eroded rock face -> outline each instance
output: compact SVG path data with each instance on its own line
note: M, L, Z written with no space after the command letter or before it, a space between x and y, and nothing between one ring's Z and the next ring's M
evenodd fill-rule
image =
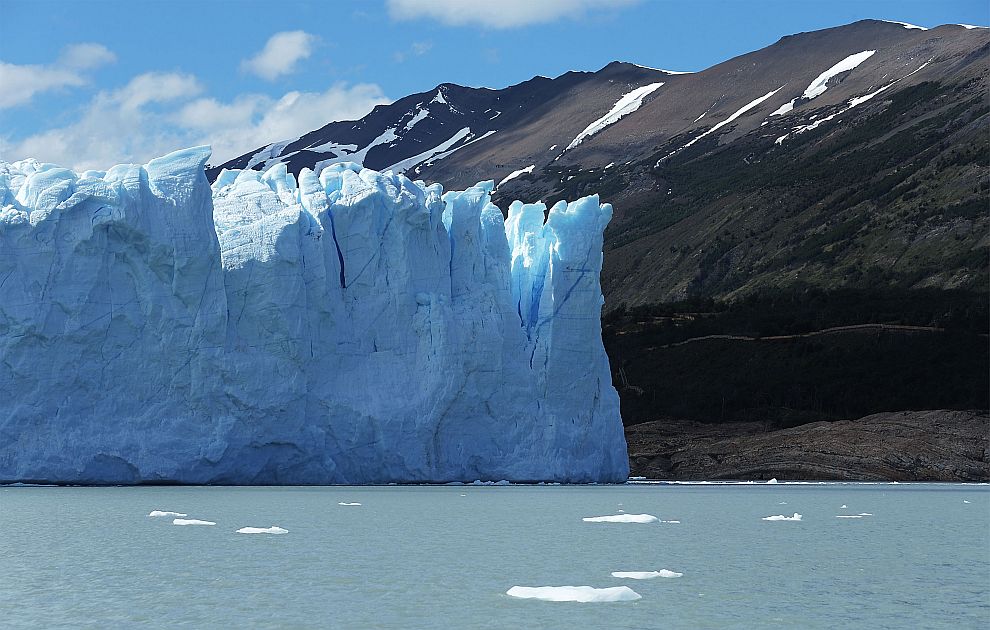
M279 164L266 171L224 171L211 189L202 171L210 150L201 146L149 162L82 174L29 160L0 167L0 479L95 483L371 483L489 479L622 482L629 472L619 410L600 336L602 233L612 211L593 196L552 208L547 223L519 219L544 208L514 204L507 222L490 202L490 182L459 193L342 163L294 178Z
M810 479L920 481L990 481L990 415L983 411L932 410L879 413L855 420L811 423L792 428L766 432L762 423L708 424L669 420L632 425L626 429L633 475L659 479L699 480L704 479Z

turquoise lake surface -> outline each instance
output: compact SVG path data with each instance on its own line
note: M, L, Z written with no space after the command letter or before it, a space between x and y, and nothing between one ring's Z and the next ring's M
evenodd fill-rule
M615 486L174 487L0 487L0 625L4 628L417 628L990 628L990 487L983 485L919 484L684 484L632 483ZM518 599L505 594L512 586L627 586L642 597L635 601L579 603ZM657 515L661 523L592 523L583 518L624 513ZM682 577L639 580L614 578L612 572L663 570L682 573ZM173 525L172 516L148 517L153 510L178 512L216 525ZM235 533L242 527L287 529L283 535ZM801 521L766 521L765 516L801 514Z

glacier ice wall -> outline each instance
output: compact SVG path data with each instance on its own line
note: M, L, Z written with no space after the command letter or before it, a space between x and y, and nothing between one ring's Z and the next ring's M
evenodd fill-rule
M315 484L495 480L592 482L625 480L628 471L625 442L600 331L602 234L612 209L595 196L553 206L544 223L544 205L512 203L507 221L490 201L491 181L457 193L345 162L294 177L280 164L265 171L224 171L211 188L202 171L210 149L198 146L148 162L80 173L30 160L0 165L0 482Z

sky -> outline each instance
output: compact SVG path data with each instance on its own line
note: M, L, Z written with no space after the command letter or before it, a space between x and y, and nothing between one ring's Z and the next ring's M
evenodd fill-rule
M553 77L570 70L596 71L614 59L678 71L698 71L735 56L770 45L785 35L836 26L867 18L897 20L928 27L949 23L990 24L990 3L985 0L440 0L143 0L0 0L0 160L12 161L31 157L80 169L104 169L121 162L141 163L180 147L212 144L215 164L276 141L294 138L334 120L358 119L376 106L444 83L501 88L540 75Z

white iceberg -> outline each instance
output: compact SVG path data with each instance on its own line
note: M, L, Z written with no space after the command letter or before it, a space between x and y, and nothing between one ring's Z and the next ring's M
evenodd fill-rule
M284 534L288 533L288 530L277 526L266 527L268 528L248 527L243 527L237 530L236 533L243 534Z
M658 522L658 517L647 514L618 514L614 515L610 515L590 517L585 517L581 520L585 522L600 523L639 523L644 524Z
M175 518L172 522L173 525L182 526L214 526L217 524L215 522L203 520L195 519L191 519Z
M512 203L506 219L490 201L492 181L458 192L343 162L293 176L279 163L264 171L222 171L211 188L203 170L211 149L199 146L139 164L81 173L31 160L0 164L0 401L0 433L18 438L0 441L0 479L71 483L340 484L490 480L624 483L630 472L618 401L600 334L602 233L613 212L595 196L546 208L541 204Z
M505 592L508 596L524 599L535 599L554 602L578 602L582 603L632 601L641 599L641 595L629 588L624 586L617 587L597 588L589 586L550 586L534 587L514 586Z
M802 521L802 515L795 512L792 516L780 515L775 515L764 517L763 516L762 520L767 521Z
M339 507L340 506L361 506L362 504L358 502L338 502Z
M178 512L170 511L152 510L148 515L148 517L156 518L157 517L186 517L188 514Z
M638 572L612 572L611 575L617 578L642 580L662 577L663 578L673 578L682 577L684 573L671 571L666 569L662 569L658 571Z

